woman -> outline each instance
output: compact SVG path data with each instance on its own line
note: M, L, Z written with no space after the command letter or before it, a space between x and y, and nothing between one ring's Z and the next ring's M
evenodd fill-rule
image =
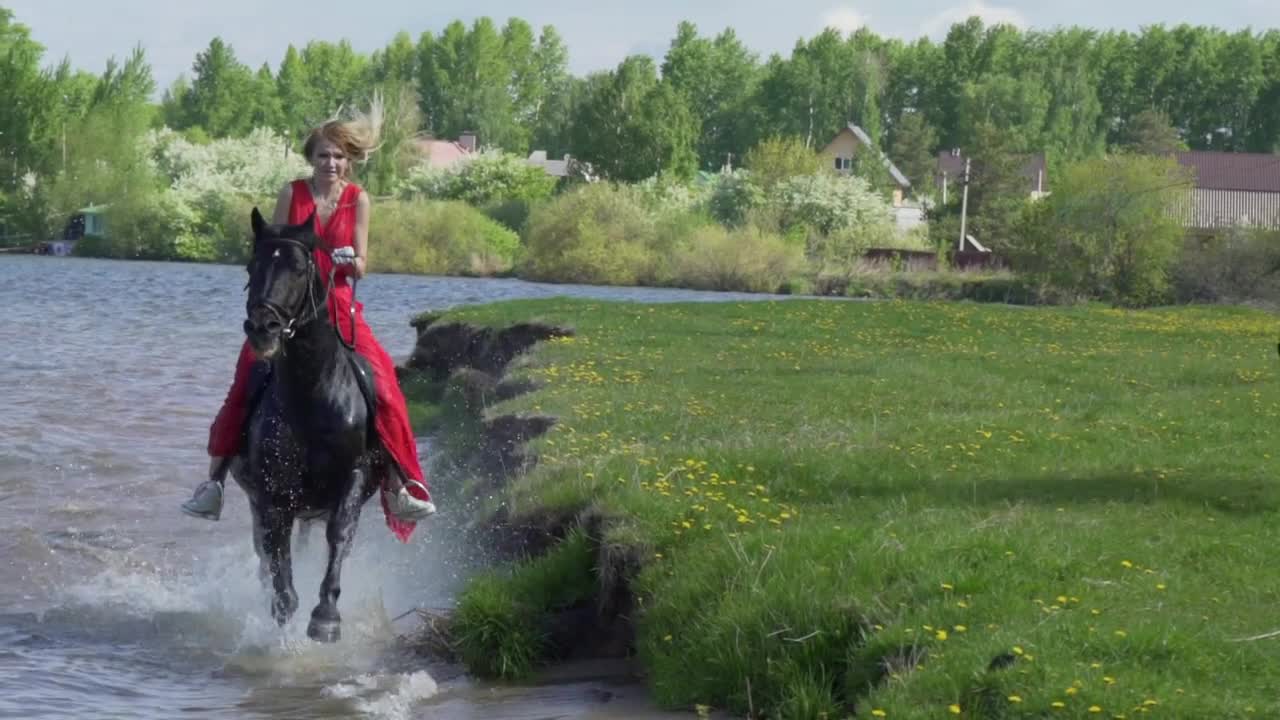
M338 270L328 304L330 320L346 331L353 294L348 277L363 278L367 268L370 201L364 190L349 180L352 162L364 160L376 143L376 123L364 118L346 122L331 121L311 131L304 145L304 154L314 169L310 179L288 182L279 193L273 217L274 224L299 224L315 211L315 232L320 241L315 254L321 276L325 278L336 263ZM369 361L376 381L376 403L375 428L392 461L385 478L381 478L383 507L389 527L401 541L407 541L417 522L435 512L421 469L405 403L391 357L378 342L363 318L362 304L356 303L356 351ZM243 426L248 417L248 384L255 359L247 342L242 346L231 389L210 430L208 449L211 459L209 477L181 507L185 514L217 521L221 513L225 480L231 459L240 451Z

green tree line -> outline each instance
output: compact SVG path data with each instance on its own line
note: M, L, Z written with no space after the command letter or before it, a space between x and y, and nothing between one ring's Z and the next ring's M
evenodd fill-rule
M123 189L120 183L91 180L107 155L126 145L133 129L168 126L195 140L243 136L256 127L269 127L293 139L340 108L366 102L373 90L413 109L411 131L448 138L474 130L483 144L520 154L539 148L556 157L569 152L614 180L635 181L662 173L682 177L737 161L764 138L787 135L819 148L847 121L860 123L918 185L928 185L933 153L949 147L978 148L996 132L1006 152L1044 151L1055 165L1092 157L1127 140L1152 113L1163 116L1190 148L1269 152L1280 150L1280 32L1227 31L1211 27L1154 25L1137 32L1067 28L1043 31L985 24L975 17L953 26L942 41L885 38L865 29L846 35L830 29L798 41L789 53L764 57L744 45L731 28L709 37L688 22L680 23L663 59L629 56L615 68L577 77L568 70L569 50L554 27L536 28L516 17L499 26L486 17L413 36L403 31L375 53L358 53L349 43L316 41L286 49L278 65L251 69L221 38L214 38L156 104L154 78L141 48L97 74L75 69L68 58L49 66L40 45L12 13L0 7L0 91L9 100L0 107L0 223L17 228L37 208L46 215Z

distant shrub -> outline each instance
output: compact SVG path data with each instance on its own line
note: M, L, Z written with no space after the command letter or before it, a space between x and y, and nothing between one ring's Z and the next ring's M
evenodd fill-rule
M561 195L548 204L535 210L529 218L525 233L526 256L521 266L521 275L530 279L543 281L624 285L635 285L652 265L650 248L654 237L655 223L632 189L607 183L594 183Z
M379 204L371 217L370 238L370 269L379 272L488 276L509 272L520 256L520 241L517 235L469 205L459 202L399 201Z
M750 227L730 230L714 225L706 225L697 230L690 239L689 243L678 252L675 264L675 282L683 287L721 291L776 292L804 267L803 253L799 247L788 243L781 237Z
M764 193L748 173L742 170L736 170L731 173L718 176L714 184L708 201L709 211L716 220L728 226L733 227L743 224L752 210L762 205L765 199Z
M407 177L400 185L398 194L403 198L425 198L443 200L458 200L480 206L512 200L537 201L550 197L556 187L557 179L547 174L542 168L528 164L524 159L517 156L496 151L485 151L448 169L437 169L424 164L411 169Z

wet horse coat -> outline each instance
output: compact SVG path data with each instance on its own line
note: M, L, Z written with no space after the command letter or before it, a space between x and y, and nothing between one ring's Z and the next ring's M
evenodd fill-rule
M328 279L321 276L313 257L316 244L311 218L299 225L268 225L255 207L252 218L255 239L244 328L253 352L272 366L247 423L247 441L232 467L232 474L249 499L253 520L254 543L264 579L269 579L273 593L272 614L279 624L284 625L299 606L292 579L291 534L296 520L325 520L329 554L326 572L308 628L308 636L320 641L337 641L341 632L337 603L341 590L341 567L350 550L362 508L377 489L375 465L387 462L370 429L374 410L357 371L362 360L345 345L329 321L326 305Z

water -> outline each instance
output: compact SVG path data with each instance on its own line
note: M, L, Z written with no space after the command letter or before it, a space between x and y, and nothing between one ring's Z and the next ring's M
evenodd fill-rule
M0 717L115 718L500 718L635 717L649 711L637 688L587 680L533 688L497 688L477 684L446 668L429 668L394 641L413 620L396 618L415 607L447 607L468 564L441 521L420 529L408 546L395 542L376 512L366 512L352 556L345 565L342 600L344 640L330 647L306 640L304 627L322 575L323 532L295 551L295 582L303 607L287 628L276 628L257 580L246 504L239 490L231 487L221 523L190 519L176 511L207 469L207 429L228 387L242 335L244 271L240 267L0 256L0 300L7 312L0 324L0 595ZM756 296L666 290L538 285L519 281L373 276L360 283L359 294L374 333L397 359L408 355L416 338L407 320L419 311L494 300L565 295L650 301L760 299Z

